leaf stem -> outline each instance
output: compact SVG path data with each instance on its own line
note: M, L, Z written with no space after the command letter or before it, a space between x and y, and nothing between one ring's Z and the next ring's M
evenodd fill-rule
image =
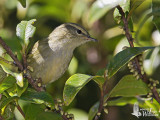
M121 14L123 23L124 23L124 27L125 35L130 45L130 47L134 47L132 35L131 35L129 30L127 18L125 17L125 13L124 13L122 8L118 5L117 8L118 9L120 14ZM138 61L138 58L136 57L134 58L136 65L135 63L137 70L137 71L141 79L147 84L149 84L149 81L147 77L146 73L142 74L141 71L140 65ZM155 98L160 105L160 97L157 91L156 87L152 87L154 88L151 90L155 97Z

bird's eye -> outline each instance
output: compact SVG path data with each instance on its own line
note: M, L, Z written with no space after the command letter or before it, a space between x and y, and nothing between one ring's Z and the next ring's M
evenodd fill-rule
M77 30L77 33L80 34L83 32L81 30Z

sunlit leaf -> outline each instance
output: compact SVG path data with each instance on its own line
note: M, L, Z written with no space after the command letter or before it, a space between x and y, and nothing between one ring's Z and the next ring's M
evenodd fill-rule
M148 87L142 80L138 80L132 75L127 75L123 77L112 90L113 91L111 91L109 96L112 97L122 96L125 97L132 97L138 95L145 95L150 91Z
M152 0L152 9L153 17L153 21L159 31L160 31L160 1L158 0Z
M16 82L15 78L11 76L8 76L8 77L4 79L4 80L0 85L0 93L1 93L10 88L14 86Z
M90 109L89 112L89 116L88 120L93 120L93 119L98 111L99 106L99 102L95 103Z
M114 56L114 57L109 63L107 67L108 71L108 76L111 77L122 67L129 61L135 57L137 55L148 49L152 49L155 47L135 47L133 48L128 48L120 52Z
M123 97L113 100L107 101L107 105L110 106L123 106L127 104L135 104L133 103L137 102L137 98L133 97Z
M18 0L25 9L26 6L26 0Z
M17 95L20 97L26 90L28 86L28 82L25 78L24 81L24 85L25 86L21 87L18 85L16 85L17 89Z
M36 27L35 28L32 24L37 20L35 19L31 19L33 20L25 21L20 21L22 22L18 24L16 29L16 33L19 38L21 39L21 43L24 45L26 46L24 47L27 47L29 43L29 38L33 37L34 33L35 33Z
M2 68L1 66L0 68L0 84L2 82L7 75Z
M128 1L126 0L113 0L115 1L111 0L113 1L109 0L98 0L96 1L95 1L91 7L89 17L89 24L91 25L96 21L102 17L111 9L118 5L123 3L124 4Z
M41 92L27 91L25 92L24 92L20 98L20 99L33 102L34 103L40 104L44 104L49 107L53 108L54 106L54 102L52 96L46 92L41 91L43 92Z
M71 76L66 82L64 88L63 95L64 103L67 105L69 105L73 100L78 92L94 77L88 75L82 74L75 74Z
M14 113L13 113L15 106L12 104L8 104L5 108L3 107L4 108L0 110L0 112L3 114L1 114L3 118L3 119L7 120L11 120L14 119ZM2 96L0 101L0 105L5 102L3 101L6 101L6 97L4 96Z
M0 105L0 109L2 114L4 113L6 107L9 103L14 101L14 100L19 98L16 96L12 97L11 97L4 99Z
M78 62L76 58L74 57L73 57L68 68L68 70L71 75L76 73L78 66Z
M13 73L12 75L16 78L17 82L17 84L21 87L23 87L24 83L23 82L23 74L21 73Z
M74 115L74 119L77 120L88 120L88 114L83 110L75 108L71 108L68 110L66 111L70 114L73 114Z

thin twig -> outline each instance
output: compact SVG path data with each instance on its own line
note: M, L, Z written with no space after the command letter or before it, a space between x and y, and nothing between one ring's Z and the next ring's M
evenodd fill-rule
M121 13L123 24L124 22L124 27L125 35L130 45L130 47L134 47L133 40L132 36L129 31L128 22L125 16L125 14L120 6L117 6L117 10L118 8L120 15ZM147 77L146 73L142 74L141 71L140 65L138 61L138 59L136 56L134 59L137 67L137 71L140 76L141 79L147 84L149 84L149 81ZM157 91L156 87L153 87L152 92L154 94L155 98L160 105L160 97Z
M22 56L23 60L23 65L25 71L27 68L27 61L26 54L25 52Z
M23 111L19 105L16 106L17 108L24 118L25 118L25 115Z
M104 107L103 104L104 106L104 98L106 91L106 87L108 82L106 74L106 70L104 73L104 77L105 81L102 87L101 92L100 102L99 106L98 111L97 113L101 113ZM97 119L101 116L97 115L96 115L94 119L95 120L99 120Z
M28 81L37 92L44 91L43 87L41 85L40 87L38 86L37 85L33 78L29 75L25 75L24 77L28 79Z
M18 67L21 71L23 71L23 67L19 60L17 59L8 45L3 41L1 37L0 38L0 43L2 46L10 56L15 62Z
M0 43L2 46L14 61L17 66L21 72L24 72L24 68L25 68L26 71L27 64L26 55L23 55L23 59L24 67L23 67L22 63L21 63L13 53L9 46L3 41L1 37L0 38ZM36 84L36 81L35 83L31 76L25 75L24 75L28 80L28 81L32 86L34 88L38 91L42 91L44 89L42 87L38 87Z

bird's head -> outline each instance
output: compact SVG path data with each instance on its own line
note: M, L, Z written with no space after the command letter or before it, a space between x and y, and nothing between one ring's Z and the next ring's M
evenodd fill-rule
M81 26L77 24L73 23L66 23L64 24L63 24L59 26L49 35L49 39L55 42L58 42L62 44L66 44L74 47L74 48L79 46L80 45L90 41L95 41L93 42L97 41L96 39L92 38L86 30Z

